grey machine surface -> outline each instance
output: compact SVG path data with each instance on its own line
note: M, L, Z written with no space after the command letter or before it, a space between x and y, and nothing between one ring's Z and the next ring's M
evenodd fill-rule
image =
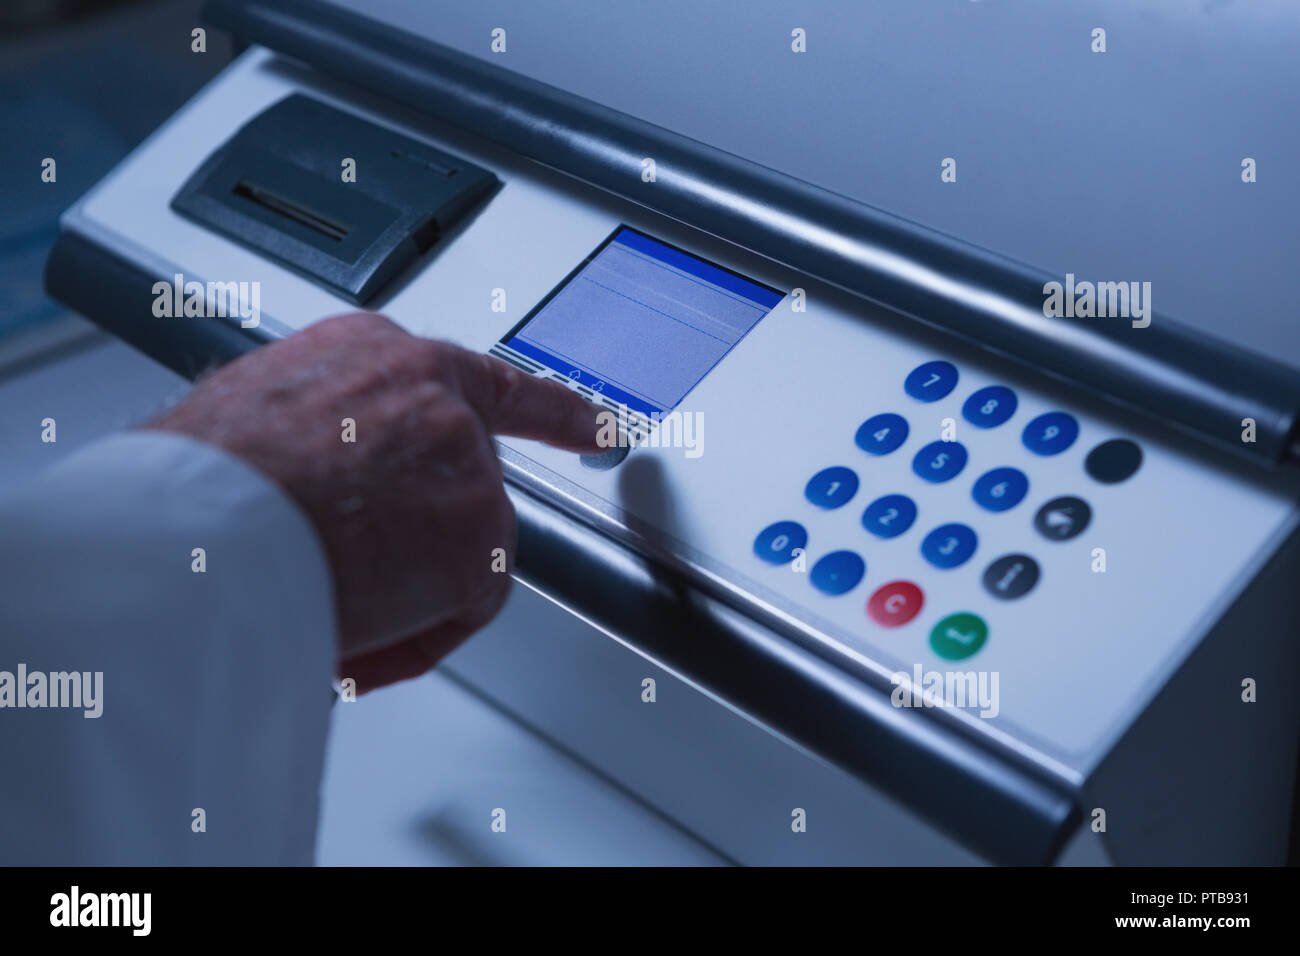
M521 531L518 586L503 619L447 662L450 672L737 862L1282 862L1291 829L1297 738L1295 419L1300 409L1300 344L1286 282L1296 258L1296 193L1280 170L1299 145L1294 57L1300 14L1280 4L1189 10L1170 4L815 4L586 4L260 3L209 3L210 19L254 46L67 214L47 274L53 294L185 375L361 302L421 334L451 339L569 383L620 412L645 443L604 471L524 441L500 442ZM1044 316L1043 277L1151 284L1152 319ZM174 281L210 305L214 283L259 282L257 319L157 316L153 302ZM932 675L965 675L998 693L983 705L897 706ZM464 170L494 183L441 221L419 182L391 193L417 169L445 184ZM254 118L297 95L333 118L282 141ZM338 280L399 253L406 266L371 287ZM221 208L198 213L184 198L205 191Z

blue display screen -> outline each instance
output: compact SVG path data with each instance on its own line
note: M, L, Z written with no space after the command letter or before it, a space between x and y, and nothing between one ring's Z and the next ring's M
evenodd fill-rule
M762 317L784 298L784 294L626 227L621 227L502 340L515 351L631 409L648 415L664 414L674 408Z

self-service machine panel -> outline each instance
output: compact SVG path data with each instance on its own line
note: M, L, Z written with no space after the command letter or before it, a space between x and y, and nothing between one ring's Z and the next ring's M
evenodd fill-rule
M609 411L609 452L582 458L511 438L499 444L516 499L646 569L649 589L666 585L685 607L707 600L712 620L731 616L764 633L772 651L761 674L774 713L803 697L781 701L783 673L805 693L809 673L927 741L913 775L933 774L935 752L959 775L987 762L1064 797L1049 858L1076 832L1097 843L1096 859L1174 861L1179 831L1210 799L1238 800L1240 791L1186 793L1204 776L1239 776L1244 791L1266 779L1277 794L1255 818L1229 825L1239 859L1265 860L1286 836L1296 712L1267 681L1295 661L1294 634L1247 632L1249 616L1287 606L1288 589L1250 590L1287 559L1297 517L1295 481L1206 453L1059 382L917 325L727 242L570 180L510 152L253 48L64 217L65 234L131 263L140 275L212 305L229 283L258 283L258 312L134 317L141 347L221 327L273 339L364 302L418 335L448 339L574 388ZM631 607L627 633L583 614L578 592L546 596L576 612L574 627L593 627L663 666L663 673L765 727L752 759L768 746L828 760L883 803L843 831L888 827L889 812L915 819L917 809L887 781L914 771L837 759L876 725L779 718L737 703L688 666L696 635L678 619L659 628L655 646L641 645ZM318 165L264 140L266 181L256 180L258 155L239 152L241 128L277 136L262 118L296 98L339 127ZM361 229L382 246L384 277L372 288L292 247L333 250ZM491 661L470 647L450 667L583 753L583 730L564 734L494 677ZM954 791L935 798L956 807L940 826L947 838L994 859L1018 855L956 830L980 828L979 796ZM456 162L476 181L472 197L447 216L440 194L421 204L420 182L430 169L412 150L437 157L439 181ZM378 220L368 177L390 177L409 172L406 207ZM1236 734L1273 739L1256 768L1233 767ZM196 216L196 177L219 166L221 194ZM308 188L353 159L356 188ZM1241 698L1246 679L1279 696L1251 711ZM421 241L394 258L403 241L384 230L399 219ZM1102 807L1128 843L1088 826ZM1191 739L1204 722L1226 729L1206 745ZM492 642L523 660L536 651L502 637ZM610 773L636 784L634 769L611 767ZM746 859L745 839L735 837L728 851ZM607 585L598 574L586 581L592 595ZM677 816L670 795L655 802Z

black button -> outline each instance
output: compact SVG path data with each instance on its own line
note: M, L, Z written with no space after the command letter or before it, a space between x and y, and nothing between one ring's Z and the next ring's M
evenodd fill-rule
M1046 538L1056 541L1064 541L1074 538L1085 530L1091 520L1091 508L1084 500L1073 496L1061 496L1047 502L1039 510L1034 519L1034 527Z
M1039 576L1039 566L1033 558L1023 554L1010 554L997 559L985 570L982 581L987 591L997 598L1009 600L1020 597L1029 592L1037 583Z
M1138 469L1142 460L1141 448L1135 442L1125 439L1114 439L1096 446L1088 455L1085 461L1085 469L1092 478L1104 484L1113 484L1121 482L1132 476Z

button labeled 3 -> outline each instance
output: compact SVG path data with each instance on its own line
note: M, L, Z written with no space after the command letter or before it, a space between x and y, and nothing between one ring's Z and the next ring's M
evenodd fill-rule
M972 556L977 546L977 537L973 529L963 524L953 523L940 526L929 533L921 544L921 552L927 561L939 568L946 569L954 568L962 564Z

